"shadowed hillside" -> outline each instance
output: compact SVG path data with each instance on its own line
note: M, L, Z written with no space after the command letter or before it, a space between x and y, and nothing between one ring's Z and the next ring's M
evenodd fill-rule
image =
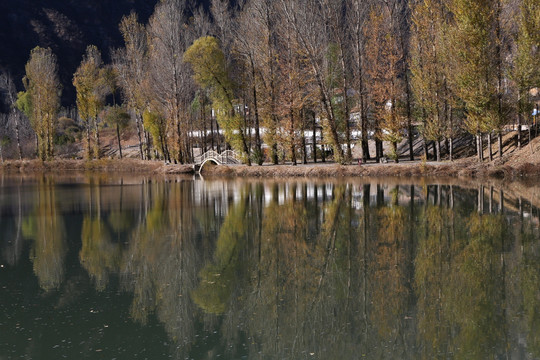
M24 67L28 59L30 50L36 46L50 47L58 57L61 81L65 88L62 101L66 105L74 102L74 90L71 84L72 75L80 62L87 45L94 44L102 51L107 61L110 47L122 46L122 40L118 25L122 17L132 11L137 12L141 21L146 22L158 0L38 0L1 0L0 5L0 42L4 51L0 51L0 67L9 70L14 76L18 88L22 87L21 79L24 75Z

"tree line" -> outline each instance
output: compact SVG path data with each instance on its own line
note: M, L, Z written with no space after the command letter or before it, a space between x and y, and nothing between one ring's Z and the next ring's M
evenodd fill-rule
M77 93L75 121L80 131L77 138L84 144L87 159L101 157L100 130L105 126L115 130L121 158L121 132L130 126L136 130L140 159L161 159L177 163L193 162L196 147L199 151L235 149L247 164L323 161L331 154L336 162L344 164L352 162L354 146L359 146L362 161L388 156L398 162L400 150L414 160L414 143L420 138L425 157L454 159L454 141L468 134L474 140L471 144L481 162L487 147L489 160L493 160L493 142L498 142L498 154L502 158L503 134L510 124L517 124L517 147L523 146L522 125L530 124L535 92L540 84L540 6L537 0L305 0L286 1L248 0L231 5L227 0L213 0L209 11L190 7L182 0L161 0L147 24L140 23L135 13L123 17L119 27L124 40L124 47L111 50L111 63L104 64L99 48L89 46L72 80ZM7 104L23 112L34 132L38 157L44 160L53 158L58 135L61 87L55 56L51 50L37 47L31 52L23 82L25 90L13 96L13 80L2 82ZM22 159L18 122L8 138L17 142L18 154ZM384 154L383 141L391 145ZM405 139L406 148L398 149Z

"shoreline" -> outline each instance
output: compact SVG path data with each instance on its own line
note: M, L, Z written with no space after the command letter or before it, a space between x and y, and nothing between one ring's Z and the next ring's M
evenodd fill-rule
M319 164L300 165L294 166L290 165L240 166L217 166L202 172L204 176L272 178L282 177L331 178L358 177L398 177L402 178L427 177L465 178L518 180L532 178L540 175L540 165L526 163L518 166L496 163L478 163L474 161L461 160L456 162L424 163L420 162L355 165Z
M202 176L217 177L283 178L290 177L321 178L370 177L449 177L472 178L490 178L510 180L528 179L534 177L540 176L540 164L524 163L514 165L497 160L492 162L479 163L473 159L468 158L450 162L413 162L389 163L383 164L369 163L361 165L342 165L331 163L326 163L290 165L254 165L250 167L246 165L225 166L205 166L202 172ZM43 162L39 160L11 160L0 164L0 171L4 174L34 174L60 172L83 172L156 175L179 174L191 175L195 173L191 164L180 165L176 164L166 164L161 161L146 161L135 159L102 159L89 161L83 160L56 160Z

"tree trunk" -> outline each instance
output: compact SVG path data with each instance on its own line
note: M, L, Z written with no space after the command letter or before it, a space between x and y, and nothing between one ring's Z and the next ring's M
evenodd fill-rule
M295 143L294 122L294 115L292 105L290 102L289 113L291 125L289 136L290 138L290 143L291 159L293 166L296 166L297 164L296 154Z
M503 147L502 136L502 132L500 132L497 134L498 142L498 148L499 156L502 160L503 156Z
M302 112L301 125L302 123L301 129L302 133L301 137L302 151L302 160L303 164L307 164L307 149L305 133L306 117L304 108L302 108L301 114Z
M142 121L140 112L137 110L135 110L135 118L137 133L139 144L139 148L140 156L141 160L144 160L143 143L143 139L141 133L141 129Z
M483 162L483 148L482 135L481 133L476 135L477 139L477 148L478 160L479 162Z
M221 143L221 139L220 128L218 123L216 119L215 124L216 126L217 140L216 144L217 152L220 153L222 148Z
M347 75L347 70L345 62L345 54L343 41L340 40L340 51L342 76L342 80L343 102L344 120L346 124L346 143L347 149L346 162L349 163L352 161L351 136L350 121L350 114L348 96L347 92L348 88Z
M143 139L145 155L145 159L150 160L151 160L151 145L150 136L149 132L144 129L144 125L142 129L143 131Z
M399 156L397 148L397 142L393 141L395 142L392 142L393 151L395 156L395 163L399 163Z
M120 158L121 159L123 158L122 153L121 141L120 134L119 126L117 123L116 128L117 138L118 142L118 146Z
M201 155L205 153L207 150L207 128L206 119L205 106L204 97L202 97L201 102L201 117L203 128L202 140Z
M383 145L381 140L380 139L376 139L375 141L376 151L376 162L378 163L380 162L382 157L383 157Z
M449 153L449 160L452 161L453 161L453 139L451 136L449 139L448 151Z
M313 130L312 141L313 157L314 163L317 163L317 153L316 155L317 148L316 129L316 118L314 113L313 115Z
M92 159L91 141L90 128L90 124L88 120L86 130L87 149L87 158L88 160Z
M517 138L517 144L518 150L521 149L522 145L522 135L521 131L522 119L522 115L518 110L518 119Z
M411 100L411 91L409 81L408 71L406 69L404 72L406 86L406 102L407 124L408 138L409 154L409 158L412 162L414 159L414 151L413 146L414 148L413 131L412 121ZM405 48L402 41L403 50ZM401 38L403 39L403 35Z
M492 160L493 162L492 145L492 136L491 132L489 133L488 134L488 153L490 163Z
M94 127L95 134L94 155L94 156L96 159L100 159L100 141L99 132L98 121L97 116L94 120L95 129Z
M13 111L13 114L15 118L15 131L17 146L19 156L19 160L22 160L22 151L20 143L19 128L19 114L15 111Z
M529 125L528 134L528 140L531 153L531 154L533 153L532 138L532 124Z
M210 136L211 146L211 150L215 151L215 146L214 135L215 137L214 130L214 123L212 117L210 120Z
M435 147L436 157L436 161L439 162L441 161L441 148L439 140L435 140Z
M255 126L255 145L257 156L257 164L262 165L264 160L262 154L262 144L260 134L260 124L258 108L257 93L255 79L256 76L255 72L255 68L252 57L250 57L251 61L252 79L252 88L254 108Z

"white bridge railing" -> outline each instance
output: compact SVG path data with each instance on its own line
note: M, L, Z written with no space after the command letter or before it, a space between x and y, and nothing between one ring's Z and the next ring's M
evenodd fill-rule
M199 156L195 157L194 162L195 165L201 165L207 161L213 161L219 165L230 165L241 164L241 162L235 151L229 150L224 151L220 154L213 150L211 150Z

